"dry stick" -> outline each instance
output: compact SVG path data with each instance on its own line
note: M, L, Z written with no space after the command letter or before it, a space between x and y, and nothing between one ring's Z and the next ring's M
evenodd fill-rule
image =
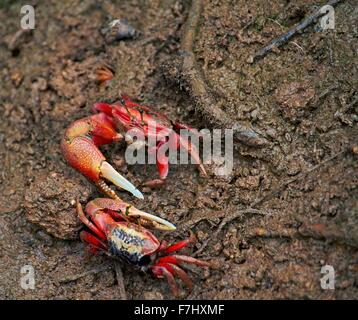
M316 20L327 13L322 13L319 9L311 15L306 18L296 26L285 33L278 38L274 39L270 44L263 48L254 55L251 62L255 62L267 55L273 48L277 48L281 46L289 40L295 35L299 32L305 29L309 26L313 24ZM333 7L340 3L343 0L331 0L326 4Z
M256 200L252 205L252 208L263 202L273 195L277 194L287 187L288 185L301 179L307 175L307 174L311 173L339 156L348 150L345 149L323 161L315 166L311 168L299 175L294 178L290 179L284 183L276 189L270 192L266 195ZM244 210L236 211L236 212L228 216L223 219L218 227L215 231L202 245L192 256L196 256L202 252L207 246L212 239L217 239L219 234L225 225L235 219L239 217L243 216L243 214L252 213L257 213L262 214L262 211L256 210L251 208Z
M347 151L347 149L345 149L337 153L316 165L297 176L288 180L282 184L282 185L260 198L255 201L252 205L252 207L254 207L268 199L270 197L274 195L276 195L283 191L288 185L293 183L303 178L307 175L318 169L329 162L333 160Z
M100 273L111 269L111 267L109 266L104 266L106 267L101 267L97 268L87 271L74 275L65 277L59 280L59 283L65 283L72 282L87 276L87 275Z
M217 211L219 212L215 212L215 216L207 215L196 216L195 218L190 219L186 221L181 225L181 229L186 230L190 229L197 224L202 221L211 221L215 219L219 219L225 217L225 212L223 211Z
M207 246L212 239L217 239L219 234L226 224L233 220L246 214L257 214L264 215L266 214L261 211L256 209L250 208L246 209L237 211L232 214L231 214L223 219L218 227L215 231L202 245L195 253L194 251L193 257L194 257L201 253Z
M74 275L65 277L59 280L59 283L66 283L76 281L91 274L96 274L109 270L113 269L112 268L111 266L107 266L103 267L100 267ZM116 261L115 262L115 269L120 295L122 300L127 300L127 297L123 279L123 275L120 264Z
M213 125L222 128L234 128L234 138L250 146L258 147L266 143L265 139L261 138L255 131L251 129L234 122L226 113L217 106L211 94L208 92L206 84L201 73L197 67L193 50L194 42L198 29L199 22L202 10L202 0L192 0L190 11L186 22L184 32L181 43L181 49L183 57L182 68L182 74L187 81L188 82L189 90L196 103L196 107L205 119Z
M127 300L127 296L125 288L124 283L123 273L119 262L117 261L114 262L115 268L117 281L119 289L121 300Z
M351 103L348 104L343 107L334 114L334 116L335 118L340 117L346 113L348 111L354 107L358 104L358 96L356 96Z

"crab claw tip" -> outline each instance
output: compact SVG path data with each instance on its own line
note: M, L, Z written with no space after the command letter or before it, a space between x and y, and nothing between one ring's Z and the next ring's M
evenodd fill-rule
M142 193L137 189L135 189L132 193L134 196L142 200L144 199L144 197Z
M153 227L157 230L166 231L172 231L176 230L176 226L171 223L168 221L159 217L135 208L136 207L131 207L130 211L129 212L129 216L138 217L143 219L152 223Z
M100 168L101 174L103 177L110 181L118 187L119 187L130 192L131 193L136 197L140 199L144 199L144 197L142 193L130 182L124 177L117 172L108 162L104 161L103 161Z

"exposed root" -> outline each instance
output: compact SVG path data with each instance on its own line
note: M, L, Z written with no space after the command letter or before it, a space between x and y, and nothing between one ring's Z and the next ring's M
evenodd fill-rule
M266 140L258 135L253 129L244 126L234 121L222 110L218 106L215 98L210 92L209 87L205 81L201 72L196 63L195 56L193 51L194 43L199 27L199 22L202 11L202 0L193 0L185 26L184 32L181 43L181 53L178 61L171 61L169 65L164 66L164 72L167 78L172 79L180 84L189 94L194 101L196 109L213 128L230 128L234 129L234 138L239 141L247 145L257 147L265 144Z
M220 212L215 212L210 214L195 216L195 217L188 220L187 220L181 224L181 229L186 231L189 230L189 231L200 222L203 221L207 221L211 222L218 219L225 217L225 212L223 211L218 211Z
M317 21L321 17L327 13L322 13L319 9L303 20L296 26L287 32L283 34L279 37L271 41L271 43L260 50L252 57L252 62L256 62L265 56L275 48L277 48L288 42L291 38L311 25ZM343 1L341 0L331 0L325 5L329 5L333 7Z

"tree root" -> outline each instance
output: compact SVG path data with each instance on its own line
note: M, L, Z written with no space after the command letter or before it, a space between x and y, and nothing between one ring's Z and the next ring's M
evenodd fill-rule
M347 152L349 150L345 149L319 163L311 168L293 178L287 180L283 183L277 188L269 192L269 193L258 199L252 204L252 207L255 207L260 204L266 201L273 196L277 195L284 191L288 185L289 185L305 177L309 174L315 171L321 167L335 159L339 156Z
M192 0L190 11L184 29L184 33L181 42L181 48L179 56L167 64L163 66L163 72L166 78L175 81L189 93L190 97L194 100L196 109L210 126L214 128L226 128L234 130L234 139L249 146L258 147L266 143L265 139L252 129L234 121L217 105L217 101L210 92L209 87L205 81L202 74L197 66L195 56L193 50L195 37L199 28L198 26L202 10L202 0Z

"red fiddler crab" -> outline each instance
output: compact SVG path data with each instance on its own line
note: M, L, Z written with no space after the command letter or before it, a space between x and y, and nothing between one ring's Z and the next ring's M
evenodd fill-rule
M83 231L79 234L82 240L90 245L90 251L94 253L101 251L113 257L139 268L144 271L150 270L155 277L161 278L165 277L170 285L175 296L178 296L178 288L174 276L178 276L187 286L190 290L193 287L192 282L185 271L179 266L184 263L193 264L202 267L208 267L210 263L184 255L170 254L185 247L196 240L192 233L188 239L180 241L175 244L171 245L164 241L159 241L152 233L142 226L128 221L127 216L122 213L127 211L126 204L117 200L106 198L97 198L87 204L85 210L91 220L88 219L83 211L80 202L77 203L77 209L78 215L81 220L92 232Z
M210 267L209 263L189 256L170 254L187 246L196 239L192 234L189 238L169 246L165 241L159 241L147 228L159 230L174 231L176 227L164 219L140 210L121 200L115 191L108 186L105 180L109 180L118 187L128 191L138 198L143 199L142 193L108 163L98 147L105 144L122 140L133 142L128 134L132 130L141 132L145 138L151 137L156 139L155 149L165 146L170 149L184 149L193 157L201 174L206 175L204 167L200 159L197 149L187 139L183 139L176 131L180 129L184 129L198 133L193 129L178 122L172 122L165 116L146 107L133 102L127 96L122 96L121 100L116 104L96 103L94 107L95 114L76 121L67 128L61 143L62 152L68 163L95 184L104 193L111 198L99 198L88 203L85 210L89 217L87 218L80 204L76 203L79 219L93 232L81 231L81 238L84 242L88 243L92 252L102 251L112 256L144 270L150 270L155 277L166 278L175 296L179 293L174 277L177 276L191 289L192 283L185 271L180 267L183 263L194 264L201 267ZM145 183L149 188L163 185L167 176L169 168L169 159L165 153L156 153L156 159L159 178Z

